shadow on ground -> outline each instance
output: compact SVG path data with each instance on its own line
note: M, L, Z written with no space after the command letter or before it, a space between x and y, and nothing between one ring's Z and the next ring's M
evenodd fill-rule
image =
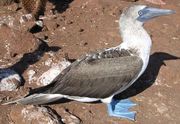
M142 92L151 86L155 81L158 75L159 71L161 67L162 66L166 66L166 63L165 65L164 61L169 60L173 60L180 59L180 57L178 57L171 55L167 53L161 52L157 52L153 54L150 57L149 63L147 68L143 75L129 88L123 92L115 96L115 99L125 99L136 95ZM35 92L41 92L52 86L53 88L53 83L48 86L42 87L35 89L32 90L29 95L34 93ZM69 102L72 100L63 99L57 100L59 101L48 103L51 104L57 104L62 103ZM67 54L66 59L70 60ZM95 104L101 102L99 101L96 102L92 102L95 103ZM73 59L72 59L73 61L75 60Z
M180 57L178 57L171 55L167 53L161 52L156 52L150 56L150 58L148 66L146 70L142 76L129 88L123 92L115 96L116 99L123 99L131 97L136 95L142 92L151 86L152 86L156 79L158 75L159 71L161 67L162 66L166 66L166 63L165 65L164 61L169 60L173 60L180 59Z
M31 65L35 64L37 62L42 58L45 53L50 51L57 52L60 48L61 47L53 46L49 47L47 43L41 40L41 43L38 48L34 51L33 52L24 54L22 58L16 63L10 67L8 68L6 68L0 69L2 73L3 71L1 70L11 69L18 73L22 78L24 84L25 81L23 77L22 76L22 75L27 68ZM11 75L6 75L9 76ZM2 77L5 78L7 77ZM2 80L1 78L0 80Z
M74 0L49 0L49 2L51 2L55 7L52 9L53 13L58 12L58 13L62 13L62 12L66 11L67 8L69 8L69 4Z

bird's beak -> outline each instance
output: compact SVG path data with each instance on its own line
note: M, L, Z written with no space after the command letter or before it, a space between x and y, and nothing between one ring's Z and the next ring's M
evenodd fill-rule
M144 22L153 18L164 15L174 14L176 12L174 10L164 9L155 8L151 7L147 7L139 11L139 17L136 19L142 22Z

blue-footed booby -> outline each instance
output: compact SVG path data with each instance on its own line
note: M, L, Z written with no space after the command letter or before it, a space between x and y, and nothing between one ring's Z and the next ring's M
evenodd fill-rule
M4 104L16 103L23 104L34 104L34 105L50 103L60 99L65 98L82 102L91 102L99 100L106 104L107 104L108 110L110 116L120 117L129 119L134 120L135 115L135 111L128 111L129 108L136 104L127 99L123 100L114 100L113 96L125 90L133 84L142 74L145 70L148 64L152 42L150 37L143 27L143 23L155 17L163 15L173 14L175 11L165 9L161 9L149 7L145 5L133 5L128 8L124 10L119 20L120 27L120 31L122 38L123 42L118 46L87 54L74 62L66 68L54 79L50 85L36 89L34 91L24 98Z

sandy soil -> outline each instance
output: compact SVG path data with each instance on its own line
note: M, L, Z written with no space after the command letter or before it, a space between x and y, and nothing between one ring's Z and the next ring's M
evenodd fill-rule
M30 88L38 87L35 80L55 64L62 60L66 52L71 59L75 59L88 52L104 48L115 46L121 43L121 38L119 34L118 20L123 8L134 3L130 0L61 0L57 2L54 0L50 0L47 5L44 20L44 28L32 27L34 23L33 21L19 23L20 17L24 14L24 10L21 9L16 12L14 11L15 5L0 8L0 25L2 18L9 16L10 21L6 18L6 22L11 26L0 26L0 61L1 68L12 68L23 77L23 84L17 91L5 92L0 92L0 100L2 102L8 99L15 99L19 97L25 96ZM62 109L67 111L79 118L83 124L155 124L179 124L180 122L180 69L180 61L175 58L180 55L180 0L164 0L167 4L162 6L152 5L154 6L176 10L177 13L173 15L155 19L145 24L145 27L152 37L153 42L152 53L149 65L145 73L131 88L117 96L119 98L124 98L131 97L132 100L138 104L132 109L137 111L136 121L134 122L123 119L120 119L108 116L107 112L106 105L101 103L92 104L86 103L81 103L73 101L58 104L48 105L61 116L63 115ZM12 120L12 113L18 113L11 111L24 107L19 105L0 106L0 124L18 123L20 121ZM33 76L34 78L30 80L28 72L33 70L35 72ZM135 3L148 3L141 0ZM45 40L45 42L38 40L39 39Z

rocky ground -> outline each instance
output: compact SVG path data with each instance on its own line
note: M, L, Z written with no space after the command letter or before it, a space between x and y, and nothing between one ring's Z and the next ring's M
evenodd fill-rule
M67 53L70 59L75 59L88 52L99 49L111 47L120 44L121 40L118 27L118 20L123 8L135 3L141 3L150 4L141 0L132 3L133 0L56 0L50 0L47 5L44 18L43 16L43 27L35 25L33 20L27 21L26 17L22 17L25 13L23 9L15 11L16 7L15 5L0 8L0 77L0 102L2 103L8 100L15 99L25 96L31 88L34 88L48 84L63 68L69 64L63 59ZM166 5L152 5L154 6L176 10L176 14L155 19L144 25L151 36L153 41L152 53L149 65L143 76L130 88L116 97L121 98L125 98L129 97L138 104L132 109L137 111L136 121L134 122L123 119L109 117L107 113L106 105L102 103L95 103L91 104L72 101L64 102L60 104L54 104L46 106L32 106L12 105L0 106L0 124L74 124L129 124L133 123L140 124L179 124L180 122L180 74L180 61L177 59L180 55L180 0L165 0Z

